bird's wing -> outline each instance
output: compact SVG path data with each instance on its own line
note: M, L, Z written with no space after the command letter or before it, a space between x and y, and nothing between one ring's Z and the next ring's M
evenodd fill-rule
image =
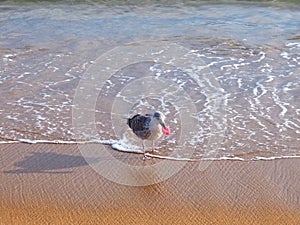
M151 131L149 130L149 126L151 119L151 117L147 116L135 115L130 121L130 126L134 133L139 137L143 139L147 139L151 134Z

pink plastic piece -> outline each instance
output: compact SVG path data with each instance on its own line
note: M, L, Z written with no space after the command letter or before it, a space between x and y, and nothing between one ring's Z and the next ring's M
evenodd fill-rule
M163 128L165 127L162 127L162 131L164 135L169 135L170 134L170 130L169 127Z

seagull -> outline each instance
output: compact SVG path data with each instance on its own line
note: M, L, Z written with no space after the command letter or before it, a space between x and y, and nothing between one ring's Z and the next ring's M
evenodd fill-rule
M144 155L144 159L145 157L145 153L144 140L151 140L152 142L152 152L154 152L154 141L158 139L164 134L164 135L168 135L170 133L170 129L166 126L164 121L166 117L160 112L158 111L153 114L147 114L143 115L139 114L134 115L133 117L128 119L127 123L128 125L132 130L135 135L141 139L142 139L142 144Z

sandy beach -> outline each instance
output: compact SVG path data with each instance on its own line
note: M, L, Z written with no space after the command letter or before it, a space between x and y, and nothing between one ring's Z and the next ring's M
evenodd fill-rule
M181 1L142 0L48 1L17 0L0 2L0 93L2 98L0 112L0 225L89 224L166 224L291 225L300 224L300 69L299 1L284 0L278 1L236 1L232 0L212 1L189 0ZM153 113L157 111L164 113L171 133L156 142L155 146L159 153L149 160L142 160L143 155L132 151L141 151L141 141L134 138L126 122L129 118L138 113ZM120 164L132 168L125 176ZM128 185L135 182L144 184L149 181L149 185ZM178 171L172 165L182 165Z
M299 176L300 168L298 159L286 159L267 161L240 162L236 161L212 161L204 171L197 170L199 162L188 162L185 167L172 177L160 183L147 186L135 187L118 184L108 180L97 173L88 165L78 149L77 145L49 144L21 144L2 144L0 154L1 158L0 189L0 218L0 224L128 224L300 224L300 211L299 196L300 185ZM112 151L115 157L124 160L135 162L141 162L141 155ZM156 164L160 159L154 159ZM112 164L111 169L115 169Z

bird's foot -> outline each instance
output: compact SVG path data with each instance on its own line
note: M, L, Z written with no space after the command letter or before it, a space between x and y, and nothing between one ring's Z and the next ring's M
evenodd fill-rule
M155 149L152 149L151 153L159 153L159 151Z
M149 155L148 157L146 153L144 153L143 158L143 160L151 159L151 157Z

